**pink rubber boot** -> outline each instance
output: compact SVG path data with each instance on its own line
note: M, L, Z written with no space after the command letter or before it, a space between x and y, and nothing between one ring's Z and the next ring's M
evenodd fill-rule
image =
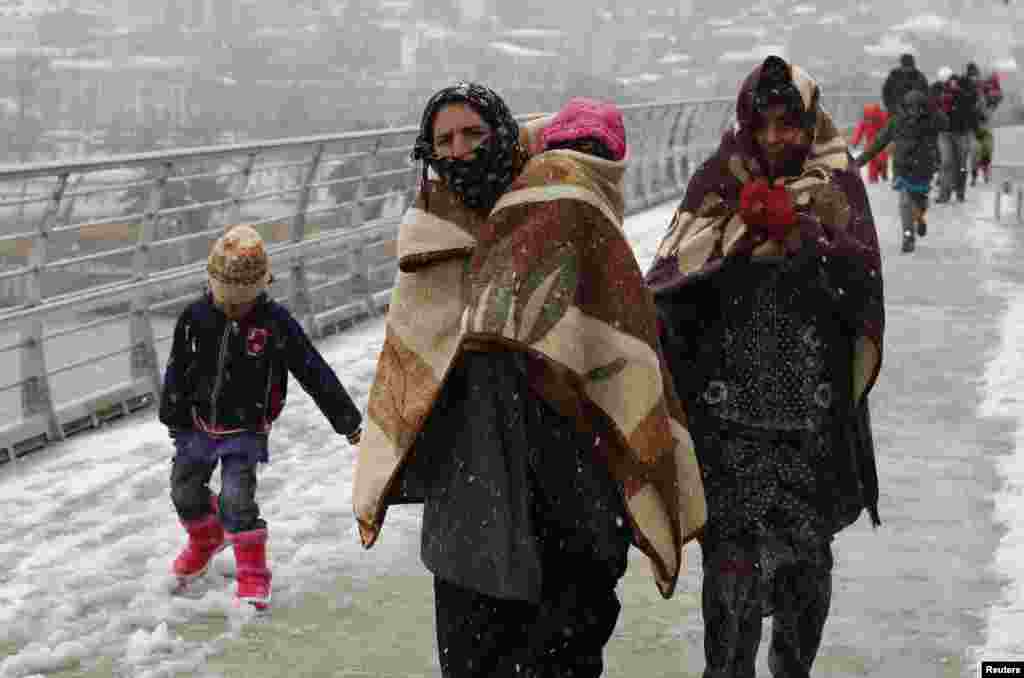
M213 513L196 520L181 522L188 535L188 542L176 558L172 566L172 572L178 579L179 587L184 587L205 573L214 555L226 548L225 533L218 517L216 497L211 497Z
M261 611L269 606L271 595L271 573L266 564L267 529L263 528L239 533L227 533L227 539L233 544L236 561L236 576L237 580L236 601L249 603Z

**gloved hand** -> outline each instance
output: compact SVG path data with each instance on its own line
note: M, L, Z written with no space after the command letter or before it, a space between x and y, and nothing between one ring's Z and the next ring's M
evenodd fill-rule
M347 441L352 445L358 445L361 439L362 431L361 427L357 427L352 433L346 434Z
M790 227L796 223L796 216L791 198L787 190L782 186L773 186L766 179L760 178L744 184L740 199L740 215L752 231L772 240L784 240Z

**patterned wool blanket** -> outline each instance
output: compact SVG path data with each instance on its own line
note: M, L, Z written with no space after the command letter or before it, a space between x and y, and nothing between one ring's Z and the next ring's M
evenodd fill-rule
M386 513L389 494L417 436L427 419L456 355L461 339L460 326L467 295L467 265L486 215L468 209L434 180L422 188L415 205L407 211L400 226L397 244L399 267L388 310L384 342L369 396L367 415L355 470L353 502L363 545L368 548L376 541Z
M430 196L430 214L411 209L402 229L410 235L399 241L405 259L434 262L398 282L377 379L371 392L367 427L357 469L354 499L364 545L371 545L379 532L391 487L457 353L464 344L519 349L539 358L544 367L534 380L536 387L558 410L575 417L580 429L597 431L600 443L595 455L622 484L637 546L650 558L656 583L665 598L672 595L683 560L683 544L695 537L705 521L703 486L685 419L658 343L653 301L622 229L623 205L621 182L626 162L610 162L571 151L551 151L532 158L486 221L441 198L436 185ZM431 245L417 255L406 244L430 239Z
M857 403L875 383L881 363L884 317L881 261L878 241L867 195L856 168L851 165L846 140L838 131L828 113L819 108L810 151L799 173L776 180L790 192L799 218L783 241L764 239L748 227L738 212L742 184L764 174L752 149L750 139L736 129L725 134L717 152L702 165L689 182L687 191L657 252L646 279L654 294L667 294L688 285L690 281L713 275L729 257L777 257L795 253L811 240L823 256L833 277L829 284L837 291L836 304L860 304L853 313L860 318L859 336L855 342L854 397ZM794 68L801 91L816 86L801 70ZM843 290L856 290L860 293L843 297Z
M353 492L353 504L363 545L369 549L377 539L387 510L387 498L415 440L433 406L460 344L460 322L465 303L467 266L486 214L466 208L432 176L421 185L415 204L405 214L398 230L397 255L399 268L389 304L384 341L369 396L367 416L356 465ZM520 130L520 143L527 155L541 151L541 132L552 116L535 115Z

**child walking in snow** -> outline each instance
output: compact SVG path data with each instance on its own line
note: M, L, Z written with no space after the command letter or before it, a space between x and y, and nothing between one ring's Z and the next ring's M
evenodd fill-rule
M856 125L853 135L850 140L850 145L855 148L863 143L865 148L870 147L879 133L885 126L889 119L889 114L877 103L868 103L864 107L862 120ZM888 181L888 168L889 156L887 152L883 150L868 164L868 183L878 183L880 178L884 181Z
M938 143L939 132L948 129L948 123L944 114L930 106L927 95L917 90L912 90L905 95L903 109L892 117L869 148L856 161L861 168L892 142L893 146L894 179L892 188L900 192L900 209L903 233L902 252L913 252L915 245L915 236L925 236L927 227L926 216L928 205L928 196L933 176L938 169L940 161Z
M350 445L359 443L362 417L345 389L293 316L265 292L272 276L261 235L247 224L232 227L215 243L208 260L209 291L186 308L177 321L160 400L159 418L168 427L175 446L170 483L173 504L189 540L171 567L181 589L205 572L213 556L230 544L236 557L236 599L263 609L270 603L271 574L266 561L267 528L256 501L257 465L268 461L268 435L285 402L289 371L294 376L339 433L347 436ZM221 467L220 497L213 496L208 484L218 463Z
M990 76L980 83L980 124L976 131L977 147L977 152L972 172L971 183L972 187L976 184L978 172L981 171L984 183L989 183L991 176L991 165L994 146L994 139L991 128L993 115L1003 99L999 72L993 72Z

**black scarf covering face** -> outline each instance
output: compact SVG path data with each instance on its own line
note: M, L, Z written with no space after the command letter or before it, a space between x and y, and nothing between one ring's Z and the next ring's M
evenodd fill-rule
M491 208L511 184L520 168L523 151L519 145L519 126L505 102L492 90L478 83L461 82L441 90L431 97L424 110L418 135L412 154L412 159L424 162L424 181L427 166L431 167L466 206L474 209ZM479 145L469 159L438 158L434 152L434 121L438 112L445 106L454 103L468 104L491 128L491 136Z

